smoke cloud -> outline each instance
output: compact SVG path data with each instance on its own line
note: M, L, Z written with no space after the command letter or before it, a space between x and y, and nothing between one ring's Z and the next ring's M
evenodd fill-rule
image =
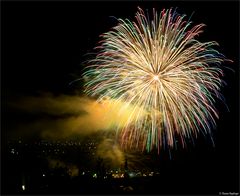
M20 112L22 116L30 116L30 121L18 122L16 127L14 127L15 131L18 130L19 133L23 133L30 134L39 133L42 138L55 139L70 137L74 135L86 135L102 131L113 131L124 126L131 121L135 120L136 116L132 115L132 119L128 117L133 113L132 107L118 100L103 100L101 103L87 97L82 97L75 95L63 95L55 96L49 93L38 96L21 97L16 101L9 102L9 106Z

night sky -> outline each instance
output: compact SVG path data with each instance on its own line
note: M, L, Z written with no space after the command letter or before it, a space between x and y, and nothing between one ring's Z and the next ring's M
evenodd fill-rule
M195 145L191 145L186 149L173 150L170 159L168 150L157 156L153 153L151 154L153 165L159 167L162 172L163 178L159 187L164 186L165 193L184 193L193 194L200 193L219 194L219 192L238 192L239 175L239 126L238 122L239 116L239 77L238 73L239 59L239 3L234 1L216 2L192 2L188 1L176 2L155 1L151 2L140 1L124 2L63 2L2 2L1 10L2 16L2 59L1 74L2 122L2 142L3 142L22 134L15 130L20 121L28 121L38 116L31 117L31 114L22 113L17 109L9 107L9 103L19 104L19 99L32 96L39 97L46 93L56 96L66 95L70 96L83 95L81 80L69 86L69 82L81 77L84 61L88 59L86 53L91 53L100 39L99 35L107 31L118 23L115 18L126 18L133 19L138 6L151 12L153 7L160 11L164 8L178 7L178 12L189 16L193 13L192 20L194 24L205 23L204 33L199 36L199 41L216 41L220 44L219 50L228 58L234 62L223 64L232 69L224 69L226 85L222 89L222 93L225 97L229 112L222 102L217 101L220 118L217 122L217 129L212 131L215 144L215 148L209 139L202 136L195 140Z

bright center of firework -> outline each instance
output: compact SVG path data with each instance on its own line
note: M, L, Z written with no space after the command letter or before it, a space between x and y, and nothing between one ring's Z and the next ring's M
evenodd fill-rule
M153 78L153 80L158 81L159 81L159 76L158 75L154 75Z

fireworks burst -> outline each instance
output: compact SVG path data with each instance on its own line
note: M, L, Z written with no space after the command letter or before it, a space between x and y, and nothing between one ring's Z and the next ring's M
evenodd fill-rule
M211 129L216 126L215 120L218 116L214 103L216 98L221 98L220 88L223 83L221 79L223 73L219 65L225 60L224 56L211 47L218 45L215 41L201 43L195 39L202 31L203 23L190 28L192 22L184 20L185 16L180 15L174 10L170 9L161 11L160 16L154 9L152 21L140 8L136 14L136 22L119 19L119 24L110 31L102 35L102 40L97 48L100 50L95 59L89 61L89 65L83 76L87 81L85 84L85 92L89 95L94 96L98 96L98 100L109 98L114 100L125 103L123 107L132 106L132 111L125 123L124 128L116 128L117 132L121 135L121 141L124 146L129 146L150 150L155 147L159 150L161 146L166 145L173 147L175 146L176 137L180 138L180 142L184 147L186 138L196 137L201 132L206 133L210 133Z

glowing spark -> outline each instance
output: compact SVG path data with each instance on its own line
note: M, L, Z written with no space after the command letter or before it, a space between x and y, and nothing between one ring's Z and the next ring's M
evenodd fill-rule
M95 96L99 96L98 100L103 100L107 98L113 99L115 103L123 103L122 108L132 107L131 112L125 122L123 127L117 127L117 131L121 134L121 144L145 148L150 151L155 146L159 150L162 145L168 145L174 148L176 141L176 137L180 137L180 142L184 147L186 138L196 137L199 132L210 133L211 128L216 125L215 120L218 116L214 105L215 97L221 98L220 89L222 83L221 76L223 75L222 70L219 65L225 60L224 56L212 47L218 44L214 41L202 43L195 39L202 31L203 23L190 28L191 22L185 21L183 16L179 15L175 10L162 10L160 14L153 10L153 18L151 21L140 8L136 15L136 22L119 19L119 24L110 31L102 35L102 40L99 47L100 51L95 59L89 61L90 64L83 75L87 80L85 87L85 92L90 95Z

